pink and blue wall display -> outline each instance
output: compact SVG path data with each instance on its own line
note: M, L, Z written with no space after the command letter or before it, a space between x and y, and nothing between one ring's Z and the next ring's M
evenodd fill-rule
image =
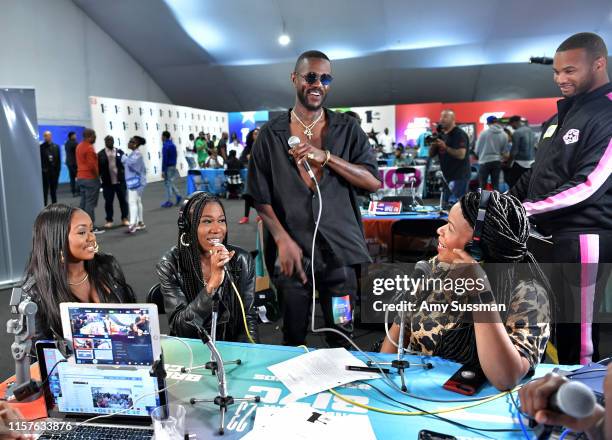
M59 181L59 183L70 183L68 169L65 163L66 157L64 146L68 138L68 133L72 131L76 133L78 142L82 141L82 134L85 127L81 126L48 125L38 125L39 139L39 144L43 142L43 133L46 131L51 131L53 142L59 146L60 150L61 163L62 163Z
M249 132L255 128L259 128L269 120L269 111L252 111L250 112L233 112L229 113L229 134L236 133L240 142L244 145L246 142L246 137Z

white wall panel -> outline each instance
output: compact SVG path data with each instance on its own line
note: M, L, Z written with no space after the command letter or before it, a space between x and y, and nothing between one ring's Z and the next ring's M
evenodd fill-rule
M170 132L178 153L177 168L181 176L185 176L187 172L187 163L185 159L185 149L189 142L189 134L192 133L197 136L198 132L203 131L220 138L222 132L228 132L228 113L159 103L92 96L89 99L91 111L91 126L97 133L96 150L104 149L104 137L111 134L115 139L115 146L128 152L127 145L130 138L135 135L141 136L146 139L146 146L141 147L147 168L147 178L149 182L161 180L161 151L162 147L161 134L166 130Z

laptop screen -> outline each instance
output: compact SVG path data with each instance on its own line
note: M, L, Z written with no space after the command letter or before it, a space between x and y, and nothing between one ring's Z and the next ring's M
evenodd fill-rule
M148 309L103 308L87 307L69 307L69 314L70 324L74 347L76 364L113 365L151 365L154 359L150 325L150 314Z
M110 414L122 411L121 416L147 417L154 408L162 404L159 394L155 393L159 388L158 379L150 376L147 369L139 369L93 368L76 365L66 362L57 362L64 359L60 352L54 347L47 346L37 351L43 354L44 358L45 371L41 372L44 377L53 370L48 382L48 392L47 401L48 409L56 411L66 415L103 414Z

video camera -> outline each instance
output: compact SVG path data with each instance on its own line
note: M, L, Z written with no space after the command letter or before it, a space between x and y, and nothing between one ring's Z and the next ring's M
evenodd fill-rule
M443 131L441 124L437 124L435 133L433 133L425 137L424 144L429 147L434 142L438 140L438 139L445 140L446 136L446 135Z

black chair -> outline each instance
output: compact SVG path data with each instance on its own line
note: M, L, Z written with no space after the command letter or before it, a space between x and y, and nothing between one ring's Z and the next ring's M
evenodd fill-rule
M158 314L165 314L165 308L163 295L161 289L160 283L158 283L152 286L147 295L147 303L152 303L157 305L158 310Z
M415 246L406 249L402 249L402 255L406 257L406 261L415 262L420 260L427 259L435 255L437 251L435 244L437 235L437 229L446 224L446 221L441 219L415 219L413 220L399 220L393 223L391 230L391 262L395 262L396 249L395 236L412 237L415 239ZM423 246L423 238L426 242Z

